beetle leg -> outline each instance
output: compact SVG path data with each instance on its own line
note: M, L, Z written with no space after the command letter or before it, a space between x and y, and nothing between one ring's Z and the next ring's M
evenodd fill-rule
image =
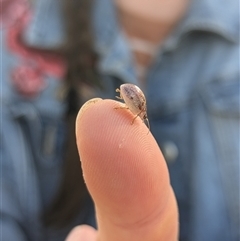
M118 99L122 99L121 100L123 99L121 95L121 94L120 89L117 88L116 91L117 92L120 94L120 96L114 96Z
M146 118L142 120L143 122L147 124L148 129L148 133L147 134L149 133L150 129L150 124L148 118ZM131 123L131 126L133 124L135 120L142 112L142 111L138 113L133 119Z
M133 124L135 120L142 112L141 110L133 119L131 123L132 124Z
M120 106L113 108L116 109L129 109L129 106L128 108L125 104L125 106Z

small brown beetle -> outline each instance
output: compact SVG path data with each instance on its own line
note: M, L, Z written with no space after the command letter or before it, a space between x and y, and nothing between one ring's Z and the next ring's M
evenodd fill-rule
M126 107L117 107L117 109L120 108L129 109L135 116L131 124L133 124L135 120L138 116L143 120L143 123L146 120L148 128L150 129L149 121L147 116L147 112L146 99L141 89L137 86L136 85L127 83L128 84L122 84L119 90L117 87L116 92L120 92L120 97L118 96L115 97L117 98L125 101Z

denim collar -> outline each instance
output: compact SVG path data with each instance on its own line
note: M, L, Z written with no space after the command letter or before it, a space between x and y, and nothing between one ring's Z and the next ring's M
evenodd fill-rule
M182 20L177 27L164 43L161 49L172 50L177 47L178 44L182 37L189 32L194 31L202 31L216 34L232 42L238 42L239 36L238 28L239 30L238 1L236 0L231 1L231 3L224 0L192 0L186 15ZM98 0L93 13L94 19L94 24L93 26L95 31L96 49L100 57L100 62L99 67L102 72L122 78L129 82L137 83L135 75L131 67L132 62L131 58L132 58L127 46L124 46L124 37L119 30L120 28L118 24L116 10L112 0Z
M234 42L238 42L239 36L239 5L238 0L229 1L221 0L192 0L189 10L185 18L182 23L179 27L179 32L185 33L193 30L197 30L211 32L219 35L225 38L230 41Z
M178 35L194 30L199 30L212 32L218 34L231 41L238 41L239 35L239 31L238 1L235 0L228 2L224 0L192 0L189 10L186 16L180 24L177 30ZM57 45L62 42L64 37L63 25L63 14L61 10L62 0L39 0L34 2L33 7L33 19L25 31L25 37L26 41L33 45L41 47ZM98 0L95 4L99 6L100 4L101 11L106 12L100 17L105 16L107 17L100 19L98 24L102 26L101 29L103 33L106 32L99 41L98 47L106 49L107 46L110 47L107 43L109 42L109 38L115 38L117 22L114 8L112 0Z
M116 10L114 6L113 0L96 0L93 15L93 24L96 42L96 49L100 56L100 62L99 66L102 71L117 76L121 73L122 77L130 82L136 82L133 71L131 67L131 57L125 43L124 36L120 33L117 18ZM239 37L239 31L238 0L228 2L224 0L192 0L188 11L185 17L164 44L164 48L170 50L175 48L184 34L194 30L211 32L217 34L230 41L237 42ZM62 0L39 0L34 2L33 7L33 18L23 34L24 39L30 46L42 48L55 48L62 44L65 39L62 8Z
M185 17L179 25L176 30L175 36L181 36L187 32L195 30L206 31L210 32L215 33L229 40L229 41L238 42L239 38L239 4L237 0L234 0L230 2L223 0L192 0L190 4L189 9ZM110 48L109 42L115 38L119 28L116 17L116 10L112 0L98 0L95 8L97 12L98 10L99 19L95 20L94 27L97 32L101 31L100 37L98 40L97 47L99 51ZM101 14L101 12L105 12L105 14ZM103 15L106 18L102 18Z

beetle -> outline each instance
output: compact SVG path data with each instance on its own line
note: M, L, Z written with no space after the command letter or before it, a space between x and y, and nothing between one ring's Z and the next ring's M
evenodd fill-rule
M118 87L116 90L120 95L115 97L124 101L126 105L125 107L116 107L116 109L122 108L125 109L129 109L135 116L132 121L131 124L133 124L135 120L138 116L142 119L143 123L145 120L150 131L150 126L149 121L147 115L147 110L146 99L144 94L140 88L133 84L127 83L121 85L119 89Z

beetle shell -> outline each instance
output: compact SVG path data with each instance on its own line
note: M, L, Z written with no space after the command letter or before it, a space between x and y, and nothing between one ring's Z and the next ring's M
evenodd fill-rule
M137 86L133 84L122 84L120 87L120 89L116 89L116 91L120 93L120 97L117 98L123 99L125 103L127 108L135 115L136 115L132 122L139 116L143 121L146 120L147 120L148 126L149 128L149 124L147 116L147 112L146 99L141 89Z

